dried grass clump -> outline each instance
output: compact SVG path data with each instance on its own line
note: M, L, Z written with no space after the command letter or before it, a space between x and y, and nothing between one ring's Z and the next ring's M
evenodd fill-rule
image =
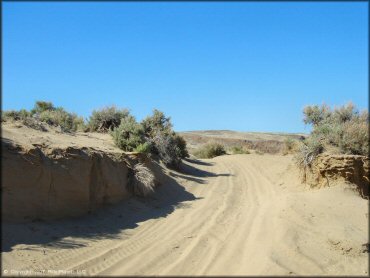
M131 193L137 196L146 196L154 191L155 183L155 179L154 175L149 168L147 168L144 164L140 163L138 163L134 165L133 170L133 177L128 184L128 188Z

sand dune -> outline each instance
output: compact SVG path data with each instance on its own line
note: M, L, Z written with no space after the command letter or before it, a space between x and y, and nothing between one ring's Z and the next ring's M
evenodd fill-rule
M295 168L291 164L292 156L250 154L222 156L209 160L187 161L180 172L170 171L167 183L159 187L155 194L146 199L134 198L85 217L68 220L23 224L3 223L2 268L10 274L11 270L22 271L32 270L34 275L42 270L49 271L64 270L74 274L103 275L318 275L368 275L368 253L363 253L362 244L368 242L368 201L361 198L345 184L318 190L306 188L300 184Z

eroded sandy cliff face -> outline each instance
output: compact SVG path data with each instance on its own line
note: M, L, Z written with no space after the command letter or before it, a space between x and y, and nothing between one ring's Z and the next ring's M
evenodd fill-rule
M41 219L52 219L79 216L91 212L104 205L116 203L131 196L127 186L133 176L132 167L139 162L143 163L153 171L158 186L164 174L153 161L137 154L125 154L111 142L111 137L107 134L66 134L50 130L46 132L39 131L15 124L3 124L2 129L2 179L1 183L2 197L2 218L7 221L17 221Z
M318 156L311 166L306 168L303 179L308 185L321 187L330 185L331 182L339 180L343 180L357 185L358 188L361 195L365 197L369 197L369 189L370 185L369 180L369 158L357 155L333 155L324 153Z
M123 159L115 154L107 153L86 148L78 148L68 147L64 149L53 149L49 152L38 147L28 149L8 144L3 144L2 153L2 215L7 220L13 220L42 218L56 218L82 215L92 211L103 205L115 203L130 196L126 188L128 177L128 168Z

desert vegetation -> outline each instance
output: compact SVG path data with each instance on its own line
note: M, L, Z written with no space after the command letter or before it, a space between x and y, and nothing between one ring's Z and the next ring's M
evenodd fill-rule
M145 118L142 122L138 123L133 116L129 115L122 118L119 126L114 128L111 133L116 144L120 148L125 151L133 151L146 153L150 153L160 158L167 166L177 168L180 164L182 159L189 156L186 146L186 141L180 136L173 131L171 122L169 117L166 117L163 112L155 109L152 115Z
M60 107L56 107L50 102L41 101L37 101L34 106L34 108L29 111L22 109L18 111L4 111L2 114L2 120L10 120L21 121L25 125L29 127L41 130L46 130L41 123L45 123L51 126L60 127L63 132L74 132L78 130L83 130L85 126L83 118L78 116L74 113L67 112L64 108Z
M133 175L128 183L128 190L133 194L137 196L146 196L154 191L155 184L154 180L155 180L154 176L151 170L143 164L142 163L138 163L133 166Z
M250 152L246 147L238 145L239 146L233 146L229 148L229 152L232 154L250 154Z
M306 106L303 111L304 117L304 123L312 126L312 130L310 134L306 139L302 141L299 151L296 156L296 160L299 165L304 167L310 165L317 156L321 153L326 152L334 154L351 154L368 156L369 138L368 130L369 126L369 119L367 110L360 112L351 102L342 106L331 108L325 104L321 105Z
M186 141L179 135L173 131L173 126L169 117L157 109L153 110L153 114L147 117L140 122L136 121L135 117L131 115L128 109L120 109L113 106L105 107L98 110L94 110L87 121L73 113L69 113L63 107L55 107L51 102L41 101L37 101L33 109L29 111L22 109L18 111L2 111L2 121L20 121L26 126L39 130L46 131L46 125L60 127L62 132L74 132L78 131L108 133L111 135L116 146L126 152L134 152L151 154L160 158L167 166L177 168L180 164L182 159L189 156L186 146Z
M108 106L110 107L106 107L99 110L94 110L89 118L87 125L90 131L102 132L106 132L111 131L115 128L116 128L121 124L121 120L127 118L130 114L128 109L118 109L114 106Z
M297 152L299 148L299 144L300 142L298 140L290 138L286 138L284 141L284 148L282 153L284 154L282 155L293 154Z
M215 158L213 157L220 156L226 154L226 151L223 145L215 142L211 142L202 146L193 153L196 157L204 159Z
M119 126L115 127L111 132L111 134L116 145L121 149L125 151L130 151L147 152L149 149L149 145L146 141L144 135L144 131L143 126L136 122L135 118L132 116L127 116L121 119Z

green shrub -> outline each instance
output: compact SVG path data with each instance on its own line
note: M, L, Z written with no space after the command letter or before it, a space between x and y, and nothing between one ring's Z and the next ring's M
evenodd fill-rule
M284 147L283 154L289 154L294 153L296 152L298 147L297 148L298 143L297 140L295 140L291 138L286 138L284 141Z
M177 146L176 138L175 135L171 134L169 135L165 133L159 132L157 132L155 136L151 139L151 141L155 147L155 149L154 153L159 155L160 159L169 167L178 168L181 162L181 155L183 154L181 149Z
M138 147L140 149L144 148L143 144L147 142L146 141L144 135L144 130L141 124L137 123L133 116L128 116L121 119L119 126L115 128L111 132L114 141L117 146L124 151L130 151L128 152L136 151ZM144 147L147 148L147 146Z
M234 146L230 148L230 152L233 154L250 154L250 152L242 146Z
M43 131L47 131L47 130L42 122L32 117L27 117L22 120L22 124L30 128L37 130Z
M300 153L296 157L298 164L305 166L310 165L317 155L325 151L336 153L362 155L368 156L369 138L369 120L367 110L360 113L352 103L331 109L324 105L320 107L316 105L306 107L304 111L304 123L312 124L313 128L311 134L304 142L300 149Z
M178 149L178 151L180 158L188 158L189 156L188 149L187 151L187 146L186 142L184 138L177 134L175 134L174 137L175 143Z
M181 159L189 156L186 146L186 141L180 136L175 133L172 129L172 124L170 120L170 117L166 117L162 111L155 109L152 116L148 116L141 122L144 130L145 135L147 139L151 144L151 152L159 156L162 161L168 166L171 167L178 168L181 162Z
M340 124L343 123L350 121L353 119L357 118L359 116L359 112L353 104L353 103L350 102L340 107L335 108L333 112L331 113L331 117L333 118L332 122L335 122Z
M60 126L61 130L65 132L70 132L79 130L83 130L85 125L82 117L78 117L76 114L67 112L61 107L55 108L51 102L37 101L34 107L30 112L24 109L17 111L5 111L2 115L6 121L7 119L16 120L20 120L26 126L36 129L46 131L45 127L40 123L43 122L49 125L54 126Z
M343 132L341 140L339 142L339 147L341 152L344 153L355 154L360 155L364 155L369 156L369 133L368 124L364 121L358 119L352 120L347 122L343 124L343 129L342 127Z
M150 143L146 142L145 143L139 144L134 150L135 152L144 153L150 153L151 147Z
M2 119L5 120L16 120L14 121L21 120L25 120L25 119L30 117L31 115L31 113L24 109L22 109L18 111L13 110L7 111L2 111Z
M56 109L52 103L51 102L41 101L36 101L36 102L33 109L31 110L31 114L39 114L46 111L51 111Z
M327 105L323 104L322 106L315 105L311 106L306 106L303 111L304 117L304 123L307 124L311 124L315 126L319 124L323 121L328 118L330 113L330 109Z
M205 145L204 145L194 152L194 154L196 157L205 159L212 158L218 156L220 156L226 154L226 152L224 146L218 143L209 143Z
M102 109L98 110L94 110L91 115L88 122L88 127L90 131L105 132L112 130L120 125L122 119L130 116L129 111L128 109L117 109L116 107L112 106L110 107L106 107Z
M170 117L166 117L163 112L160 111L156 109L153 110L153 115L151 116L146 117L142 122L145 134L150 138L154 138L158 132L161 133L171 134L172 132L172 124L170 120Z
M322 137L314 136L310 136L303 141L298 152L296 153L295 158L296 161L299 166L304 167L310 166L311 164L318 154L322 153L324 149L323 143L323 139Z
M60 108L56 108L53 110L45 110L37 115L37 117L40 121L45 122L50 125L53 126L60 126L61 130L64 132L69 132L73 131L73 132L83 128L84 122L82 118L73 113L66 112L63 108L59 107Z

